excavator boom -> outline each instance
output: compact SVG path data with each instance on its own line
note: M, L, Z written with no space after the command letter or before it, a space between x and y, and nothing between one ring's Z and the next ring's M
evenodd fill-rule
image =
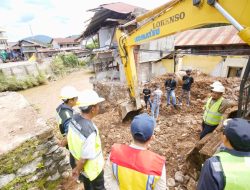
M132 101L131 101L126 108L126 104L123 104L123 108L122 119L126 116L127 112L140 109L141 105L138 89L138 82L133 48L138 45L177 33L185 30L197 28L211 24L216 24L220 23L231 24L240 32L238 34L244 42L250 45L250 18L249 14L250 10L250 0L242 0L238 1L232 0L218 0L220 1L212 0L173 0L157 8L118 28L116 32L116 38L118 42L119 49L127 80ZM145 23L129 33L123 32L123 28L133 23L140 22L144 22Z

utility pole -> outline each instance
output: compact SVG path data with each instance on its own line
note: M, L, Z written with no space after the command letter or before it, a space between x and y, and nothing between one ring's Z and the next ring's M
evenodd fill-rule
M33 32L30 24L29 23L29 27L32 38L34 39Z

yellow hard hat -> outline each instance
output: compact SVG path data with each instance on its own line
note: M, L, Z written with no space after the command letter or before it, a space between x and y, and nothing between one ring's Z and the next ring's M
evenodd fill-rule
M85 90L79 94L78 101L78 107L86 107L91 105L95 105L99 103L104 101L105 99L101 97L99 97L99 96L96 92L96 91L88 89L89 90Z
M61 89L60 98L63 100L71 99L77 97L78 97L79 94L77 90L72 86L65 86Z

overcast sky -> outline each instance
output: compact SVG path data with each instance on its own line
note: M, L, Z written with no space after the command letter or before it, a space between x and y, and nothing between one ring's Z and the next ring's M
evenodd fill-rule
M25 37L31 36L31 30L34 35L43 34L52 37L65 37L71 35L80 34L83 30L85 25L84 21L88 20L92 15L93 13L85 11L89 9L95 8L102 4L116 2L122 2L145 8L149 10L159 6L167 2L167 0L120 0L116 1L110 0L0 0L0 25L6 29L6 33L9 42L17 41Z

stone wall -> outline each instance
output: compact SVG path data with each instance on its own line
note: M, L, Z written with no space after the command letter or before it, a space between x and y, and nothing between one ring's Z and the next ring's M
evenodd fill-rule
M12 92L8 92L6 93L0 93L0 120L1 126L0 141L1 145L0 150L0 189L4 190L11 189L54 189L60 181L61 177L69 177L71 169L69 165L69 161L66 149L62 148L57 145L53 134L53 130L45 123L43 119L39 118L34 108L26 101L22 95Z
M30 61L16 62L6 63L0 64L0 72L1 72L6 76L11 77L9 76L14 76L18 79L24 79L29 75L37 76L41 71L48 74L52 73L50 66L51 59L49 57L48 59L44 59L42 63L38 63L34 61Z
M129 90L128 91L128 86L123 83L117 82L110 82L94 81L93 83L94 89L100 96L105 98L105 100L114 105L121 101L128 100L130 99Z

